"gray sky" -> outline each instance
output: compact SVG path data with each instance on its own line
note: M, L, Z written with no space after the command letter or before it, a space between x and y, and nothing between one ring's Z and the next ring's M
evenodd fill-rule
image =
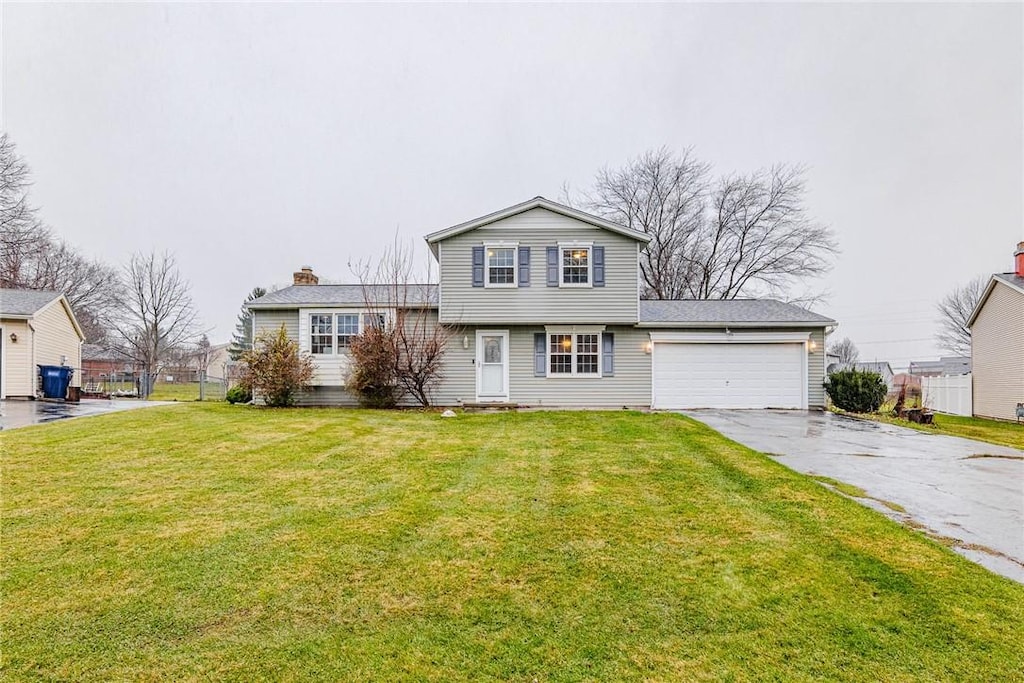
M253 285L288 284L291 272L304 263L332 281L352 280L347 263L376 254L397 230L424 251L420 236L539 194L556 199L563 181L584 188L601 165L617 166L648 148L691 146L720 172L747 171L781 161L807 164L811 212L835 229L843 251L824 284L833 295L819 310L838 319L866 359L908 360L936 356L934 302L951 287L978 274L1010 270L1015 243L1024 238L1024 70L1022 6L1006 5L757 5L374 6L315 4L39 5L4 3L2 13L2 123L34 170L34 201L59 234L92 254L119 263L135 250L171 249L193 285L195 301L214 342L228 339L241 301Z

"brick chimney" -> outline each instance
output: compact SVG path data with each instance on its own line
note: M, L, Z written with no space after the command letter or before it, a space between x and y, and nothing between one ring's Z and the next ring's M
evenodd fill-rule
M1018 243L1017 248L1014 255L1015 259L1015 274L1019 277L1024 277L1024 241Z
M293 285L318 285L318 278L314 273L311 266L302 266L300 271L293 273Z

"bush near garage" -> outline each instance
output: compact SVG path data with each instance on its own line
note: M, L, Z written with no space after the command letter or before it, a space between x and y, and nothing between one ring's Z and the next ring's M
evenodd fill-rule
M835 406L843 410L856 413L869 413L878 411L887 394L887 387L880 374L874 372L850 369L834 372L825 383L825 390Z

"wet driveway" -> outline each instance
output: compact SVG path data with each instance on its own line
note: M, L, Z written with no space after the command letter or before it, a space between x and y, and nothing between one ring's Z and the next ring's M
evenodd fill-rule
M922 527L929 534L955 539L954 550L1002 575L1024 582L1024 452L1011 448L826 413L791 411L746 411L702 410L685 412L733 440L773 456L778 461L799 472L827 477L861 488L872 498L859 500L899 521ZM905 514L886 507L882 500L904 507Z
M147 407L174 404L168 402L144 401L129 399L114 400L98 399L83 399L79 404L42 401L10 400L0 401L0 430L5 430L79 417L84 417Z

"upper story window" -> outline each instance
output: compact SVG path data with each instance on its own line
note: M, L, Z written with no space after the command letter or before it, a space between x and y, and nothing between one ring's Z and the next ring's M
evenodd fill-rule
M592 260L591 255L592 247L588 246L560 246L561 260L559 285L571 287L578 286L591 286L592 280L591 276Z
M517 245L488 245L485 247L486 259L485 287L517 287Z

